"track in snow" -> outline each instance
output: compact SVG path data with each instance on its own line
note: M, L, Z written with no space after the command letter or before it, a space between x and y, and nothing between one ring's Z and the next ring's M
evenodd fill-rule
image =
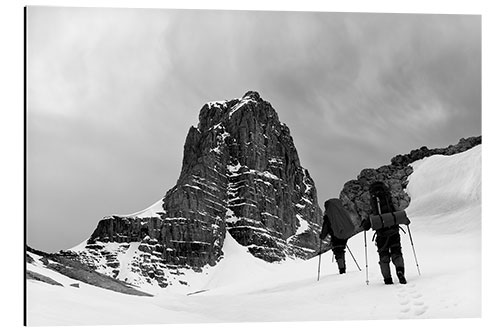
M429 307L426 305L425 300L421 291L415 283L409 283L405 285L396 285L397 295L400 306L400 312L398 318L401 319L408 319L417 318L425 314Z

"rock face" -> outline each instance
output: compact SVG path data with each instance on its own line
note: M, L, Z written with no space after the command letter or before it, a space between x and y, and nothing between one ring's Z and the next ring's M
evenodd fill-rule
M136 289L132 286L122 281L115 279L107 274L102 274L96 271L95 268L82 263L78 255L70 251L61 251L58 253L47 253L31 248L27 245L26 252L26 256L31 259L27 261L26 278L41 281L53 285L64 286L61 283L47 276L30 270L32 267L42 268L47 271L54 271L75 280L98 287L109 290L130 295L143 296L152 296L152 295ZM79 288L79 283L72 283L70 286Z
M479 136L460 140L456 145L451 145L446 148L429 149L424 146L419 149L413 150L408 154L404 155L398 155L391 159L391 164L380 167L376 169L365 169L361 171L356 180L349 180L344 186L340 194L340 198L343 204L350 212L353 218L358 231L361 231L360 225L362 220L368 217L371 208L370 204L369 185L375 181L383 181L389 186L392 196L394 207L398 210L402 210L408 207L411 199L405 191L408 181L408 176L414 171L410 164L416 161L430 156L439 154L444 155L451 155L463 152L477 145L481 144L482 138Z
M199 271L204 265L215 265L223 255L223 246L226 232L256 257L269 262L279 261L289 257L308 258L316 251L322 213L318 205L315 185L308 172L302 167L288 127L279 121L276 111L255 92L248 92L240 99L205 104L200 111L198 127L190 127L185 143L181 173L176 185L168 191L162 200L141 212L126 216L112 215L101 220L85 246L79 253L82 261L91 266L115 267L109 274L119 277L120 273L118 255L129 251L127 245L136 241L140 244L135 253L140 253L142 258L133 262L131 267L147 278L156 281L163 287L169 284L165 272L187 267ZM111 253L105 245L111 242L121 243L121 248Z

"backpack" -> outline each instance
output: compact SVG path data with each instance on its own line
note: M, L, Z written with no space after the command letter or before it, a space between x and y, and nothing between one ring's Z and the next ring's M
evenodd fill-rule
M325 202L325 213L328 218L332 231L333 229L334 236L340 239L347 239L353 235L355 230L355 227L351 220L350 216L346 209L343 206L340 199L330 199Z
M373 230L376 230L402 224L408 225L410 221L407 216L405 211L396 211L393 204L390 192L386 185L383 182L377 181L370 186L369 190L371 197L372 214L369 216L371 224Z

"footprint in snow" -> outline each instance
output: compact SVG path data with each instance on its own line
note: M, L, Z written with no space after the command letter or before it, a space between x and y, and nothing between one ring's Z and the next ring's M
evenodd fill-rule
M419 307L414 310L414 315L419 316L420 316L425 313L428 308L427 306L422 306L424 307Z
M402 319L406 319L417 316L421 316L427 311L428 307L422 298L423 295L420 293L415 283L411 283L406 285L400 285L402 284L396 286L400 307L401 305L400 312L398 318Z
M409 307L402 307L400 312L404 314L409 312L411 308Z

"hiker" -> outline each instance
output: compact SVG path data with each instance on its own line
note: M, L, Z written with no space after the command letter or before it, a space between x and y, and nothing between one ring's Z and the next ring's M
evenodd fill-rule
M385 284L393 284L390 266L391 260L396 269L396 273L400 283L405 285L407 282L403 272L405 272L404 263L401 246L401 241L399 231L400 228L398 224L393 225L375 230L375 240L379 257L379 263L381 271ZM371 214L377 215L394 212L396 211L393 205L389 189L383 182L377 181L370 185L369 191L371 196ZM364 219L361 225L365 231L369 230L372 226L369 219Z
M347 211L343 207L340 199L330 199L325 202L325 214L323 217L323 223L321 232L319 236L321 240L325 239L330 234L332 249L340 274L346 274L345 253L348 238L352 236L354 232L354 226Z

